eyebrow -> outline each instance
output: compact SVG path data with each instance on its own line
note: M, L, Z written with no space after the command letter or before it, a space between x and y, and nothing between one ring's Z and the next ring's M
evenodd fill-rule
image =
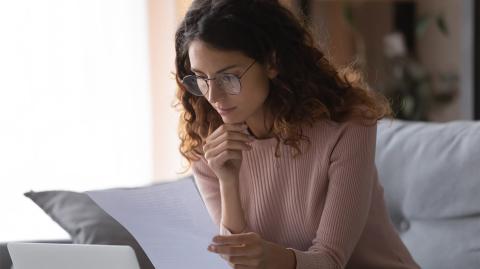
M219 73L223 72L230 69L237 67L239 67L239 65L238 65L234 64L236 65L231 65L221 69L215 72L216 74ZM205 74L205 73L201 71L194 68L192 68L190 69L194 72L196 72L200 73Z

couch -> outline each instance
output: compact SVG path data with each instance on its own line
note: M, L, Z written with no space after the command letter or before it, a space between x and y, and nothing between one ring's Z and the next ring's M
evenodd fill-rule
M457 121L446 123L411 122L396 120L386 120L379 123L377 139L376 162L380 179L384 188L384 195L392 222L417 263L424 269L480 268L480 122L466 121ZM0 247L0 269L9 269L11 264L4 242Z
M384 190L387 205L392 221L410 252L420 266L427 269L480 268L480 122L460 121L445 123L423 123L419 122L385 121L379 124L377 139L376 163Z

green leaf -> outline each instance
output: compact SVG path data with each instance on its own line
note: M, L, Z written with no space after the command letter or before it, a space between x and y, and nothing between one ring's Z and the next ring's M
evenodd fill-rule
M448 28L444 17L443 14L439 14L436 18L436 24L440 31L443 35L448 36L449 34Z
M426 31L428 27L431 23L431 17L427 15L423 15L425 16L422 16L417 20L415 29L417 37L419 37L423 36Z
M351 4L344 1L343 2L343 7L342 12L343 10L343 16L349 25L353 28L355 28L353 14L353 9Z

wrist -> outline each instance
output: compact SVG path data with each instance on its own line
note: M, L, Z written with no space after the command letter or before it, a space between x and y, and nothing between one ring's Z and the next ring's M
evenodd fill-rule
M296 267L296 259L294 251L290 249L288 249L280 245L269 243L273 245L274 252L275 252L273 261L272 262L268 268L283 269L295 269Z
M226 228L233 234L239 233L243 231L246 223L239 192L238 181L236 177L233 177L228 180L220 181L221 207L221 224Z
M297 264L295 252L291 249L286 249L288 253L287 254L288 260L287 265L288 263L288 267L287 268L291 269L295 269L297 268L296 266Z
M234 175L230 175L232 176L226 176L219 180L219 184L221 188L228 188L237 187L238 185L238 181L239 177Z

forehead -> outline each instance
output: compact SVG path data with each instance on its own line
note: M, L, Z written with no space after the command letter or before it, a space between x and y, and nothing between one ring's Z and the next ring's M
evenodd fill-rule
M242 64L249 61L249 58L240 51L233 51L221 50L214 48L208 44L199 40L195 40L191 42L188 50L189 58L191 67L199 70L212 72L217 69L221 68L225 65L238 64Z

